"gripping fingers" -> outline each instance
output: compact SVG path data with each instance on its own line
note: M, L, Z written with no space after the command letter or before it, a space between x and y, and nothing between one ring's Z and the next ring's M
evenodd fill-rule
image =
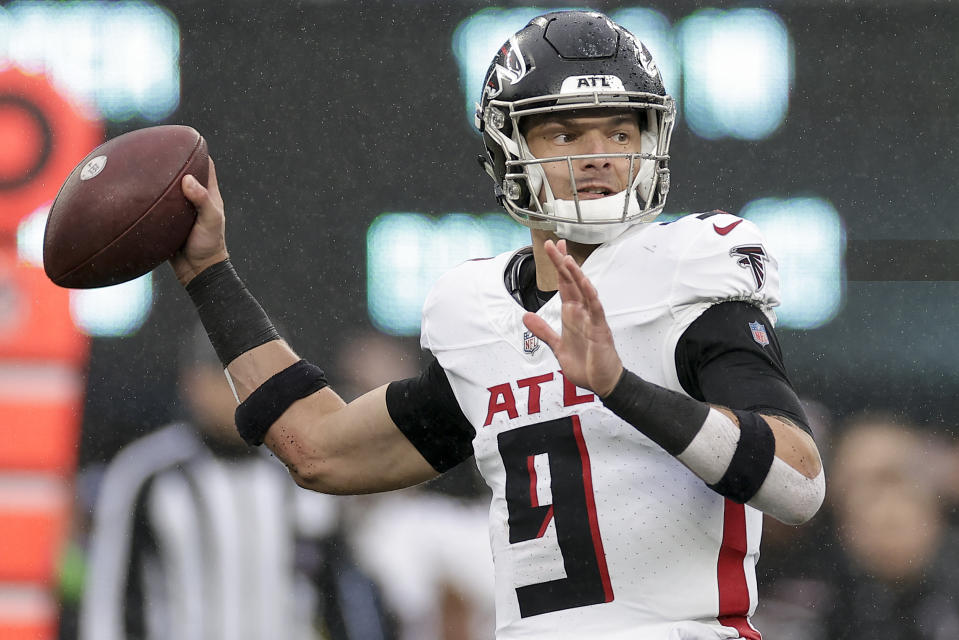
M182 178L181 187L184 194L195 206L200 207L207 196L207 190L198 182L194 176L187 175Z
M184 176L181 182L182 191L187 198L197 209L197 218L183 246L170 260L177 278L184 286L204 269L227 258L228 254L225 244L225 220L223 204L217 184L214 166L210 159L206 188L192 175Z
M211 198L216 205L221 208L223 207L223 200L218 185L218 181L215 168L215 164L212 158L209 158L209 165L207 185L207 189L210 194Z
M223 206L222 198L219 191L214 164L210 158L207 185L205 188L193 175L185 175L181 182L181 188L185 196L191 201L201 214L210 207L222 210Z

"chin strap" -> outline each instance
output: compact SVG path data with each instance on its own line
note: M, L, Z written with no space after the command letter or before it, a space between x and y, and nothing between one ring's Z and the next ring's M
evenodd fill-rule
M544 204L544 211L556 220L556 236L576 242L587 244L597 244L608 241L618 236L638 220L625 222L582 224L578 222L578 213L584 221L597 220L609 220L622 216L625 207L627 216L640 214L640 207L634 191L624 191L599 199L578 201L552 200ZM627 193L629 200L627 204Z

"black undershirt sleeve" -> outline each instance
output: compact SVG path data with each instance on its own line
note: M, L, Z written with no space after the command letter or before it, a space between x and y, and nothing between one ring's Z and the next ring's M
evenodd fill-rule
M798 397L792 387L785 369L778 339L768 318L759 308L747 302L727 301L710 307L688 327L678 342L675 353L675 361L681 385L690 396L702 401L735 409L785 417L811 434L808 422Z
M475 435L475 430L461 410L444 371L435 357L430 364L419 376L390 383L386 393L387 409L394 422L407 438L434 469L442 473L473 456L472 441Z

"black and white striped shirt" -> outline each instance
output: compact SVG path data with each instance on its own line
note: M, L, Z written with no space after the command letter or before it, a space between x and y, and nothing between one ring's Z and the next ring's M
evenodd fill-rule
M80 640L118 640L138 637L144 640L255 640L281 638L295 640L332 637L375 639L387 637L372 587L350 571L332 570L328 563L343 562L340 552L317 558L330 546L320 543L336 528L335 499L297 488L279 462L262 454L232 459L216 455L187 424L172 424L129 445L111 463L101 485L92 532L86 586L80 614Z

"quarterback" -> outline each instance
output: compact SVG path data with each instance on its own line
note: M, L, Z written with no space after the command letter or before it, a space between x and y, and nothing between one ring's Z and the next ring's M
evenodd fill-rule
M497 638L704 640L762 637L749 621L758 601L755 574L764 512L786 523L800 524L815 515L825 495L822 464L797 396L789 384L774 327L779 284L776 262L754 224L720 210L657 223L669 190L669 148L676 108L648 51L634 36L599 13L571 11L538 16L500 48L486 76L476 119L486 147L480 162L493 181L495 195L508 214L531 229L531 246L457 266L438 281L424 304L421 340L434 359L419 377L390 383L345 404L330 387L321 369L294 354L235 272L225 249L223 205L213 170L207 189L188 176L182 186L200 213L186 245L170 262L186 287L238 394L237 428L250 445L266 444L287 466L298 484L324 493L343 494L387 491L425 481L472 457L492 491L489 526L496 576Z

